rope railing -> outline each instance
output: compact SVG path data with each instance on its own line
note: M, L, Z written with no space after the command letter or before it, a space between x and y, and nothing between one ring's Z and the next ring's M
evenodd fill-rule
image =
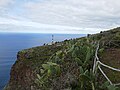
M120 72L120 69L117 69L107 65L101 62L100 61L98 57L98 51L100 46L98 41L97 49L96 47L94 62L93 69L93 73L96 74L96 70L97 66L98 68L103 75L111 85L116 85L114 86L120 85L120 83L116 84L113 84L112 82L108 77L103 71L100 66L101 65L112 70Z
M119 82L118 84L114 84L115 86L119 86L120 84Z
M95 55L93 68L93 74L95 71L96 65L96 61L99 60L98 56L97 56L99 48L99 41L97 47L97 48L95 52Z
M99 64L112 70L120 72L120 69L117 69L107 65L99 61L97 61Z
M113 83L111 81L103 71L99 65L98 68L101 72L103 75L108 81L112 86Z

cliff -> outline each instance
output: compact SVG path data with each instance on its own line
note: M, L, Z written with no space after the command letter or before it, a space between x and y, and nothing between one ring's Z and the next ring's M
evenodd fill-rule
M6 90L32 90L30 89L34 88L35 81L36 75L39 71L40 70L36 69L40 67L42 63L44 63L49 60L49 57L54 53L62 48L62 46L41 46L39 47L32 48L24 50L23 50L19 52L18 51L17 58L17 59L14 65L12 66L10 75L10 79L9 83L6 88Z
M120 49L120 28L116 28L111 30L98 33L99 34L89 35L86 37L79 38L71 40L67 40L62 42L57 43L53 45L48 45L36 47L24 50L18 52L17 59L14 65L12 66L10 75L10 79L8 85L6 85L5 90L94 90L94 88L97 88L97 90L110 90L108 87L109 85L105 87L100 87L106 80L99 71L95 78L94 75L90 74L93 65L94 55L96 47L96 44L99 40L100 44L100 48L99 55L101 61L108 65L112 66L116 68L120 68L120 59L119 61L120 55L119 57ZM104 70L111 80L115 83L119 83L120 81L120 72L113 72L103 67ZM110 89L113 90L119 90L119 86L115 89ZM87 76L91 76L92 77L87 77ZM83 74L80 73L84 72L83 73ZM86 74L88 75L83 75Z

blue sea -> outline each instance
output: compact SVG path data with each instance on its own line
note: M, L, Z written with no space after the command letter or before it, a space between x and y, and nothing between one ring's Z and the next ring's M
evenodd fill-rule
M0 90L3 90L3 87L8 83L10 76L10 72L11 66L15 63L16 59L17 52L23 49L32 48L30 47L40 46L44 44L45 43L50 43L52 39L52 34L37 34L23 33L25 34L21 33L0 33ZM66 39L76 38L81 37L86 35L80 34L53 34L54 36L54 41L62 41Z

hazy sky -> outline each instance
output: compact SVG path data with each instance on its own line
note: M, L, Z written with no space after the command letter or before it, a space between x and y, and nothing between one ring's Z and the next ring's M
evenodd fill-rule
M44 33L94 33L111 28L116 27L120 25L120 0L0 0L0 32L31 32L37 33L35 32Z

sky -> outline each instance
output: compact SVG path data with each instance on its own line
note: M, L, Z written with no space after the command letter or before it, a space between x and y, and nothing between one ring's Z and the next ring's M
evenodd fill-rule
M111 28L119 27L120 23L120 0L0 0L0 32L10 32L27 33L25 32L34 33L56 33L75 34L88 34L97 33L101 31L107 30Z

